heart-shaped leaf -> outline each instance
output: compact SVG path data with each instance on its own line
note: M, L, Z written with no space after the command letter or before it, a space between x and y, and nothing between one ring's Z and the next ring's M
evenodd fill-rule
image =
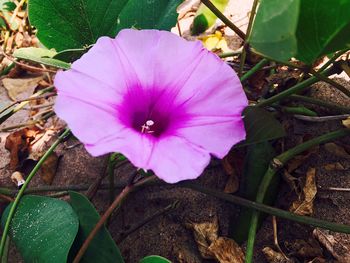
M56 263L63 263L67 262L67 256L78 231L78 218L69 204L61 200L46 197L25 195L21 200L17 208L14 216L11 222L9 234L16 246L25 262ZM9 210L12 205L11 203L3 213L1 221L3 227L8 216Z
M89 263L108 263L112 262L117 263L123 263L124 261L117 246L108 231L104 226L97 234L90 244L88 248L80 262ZM79 193L70 191L70 201L73 208L79 218L79 231L76 239L74 243L74 248L71 252L72 255L75 255L77 251L81 246L95 225L99 221L100 217L95 208L85 196Z
M175 25L177 17L176 8L181 0L114 0L80 0L76 1L66 0L53 1L29 0L29 17L31 24L38 29L37 35L40 41L48 48L54 48L58 51L75 48L82 48L88 45L94 44L100 36L109 36L114 37L120 29L129 27L142 28L146 28L169 29Z
M286 0L282 1L276 0L261 0L260 5L254 23L251 35L249 42L254 49L266 56L279 61L287 61L294 56L307 64L312 64L315 60L324 55L350 47L350 0Z

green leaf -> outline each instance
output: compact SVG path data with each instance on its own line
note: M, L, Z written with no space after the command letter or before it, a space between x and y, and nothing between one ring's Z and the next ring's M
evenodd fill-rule
M70 68L70 64L60 60L52 58L58 53L54 51L42 48L28 47L26 48L21 48L14 51L13 56L17 58L27 60L45 65L63 69L68 69Z
M123 263L124 261L117 246L105 226L97 234L93 240L90 244L81 261L79 262L90 263L97 263L95 262L104 263L108 263L112 262L119 263ZM100 218L99 214L97 212L94 207L87 198L83 195L79 193L70 191L70 201L73 208L79 218L79 231L76 239L74 245L75 250L79 249L85 240ZM72 250L70 254L75 255L77 251Z
M283 1L275 0L261 0L260 5L254 23L249 43L258 52L277 61L288 61L290 58L295 57L307 64L311 64L320 57L327 54L350 47L350 0L287 0Z
M194 19L193 24L191 31L192 35L197 35L204 32L205 31L214 24L217 18L215 14L207 7L202 3L201 3L196 13L196 15ZM224 11L228 3L228 0L213 0L211 1L218 10L222 12Z
M69 204L61 200L46 197L26 195L21 199L11 223L9 234L16 246L25 262L56 263L63 263L67 262L68 253L78 231L78 218ZM3 213L1 220L2 226L5 224L10 208L13 204L10 204Z
M280 122L276 120L272 114L265 110L261 108L253 106L250 106L245 109L243 113L244 119L244 123L247 135L246 136L246 140L236 145L236 147L248 145L280 138L285 136L285 132Z
M53 1L29 0L29 17L32 26L35 26L38 30L37 36L42 43L49 48L54 48L58 51L69 49L82 48L88 45L94 44L100 36L107 36L114 37L119 30L123 28L133 27L140 28L151 28L164 29L168 30L175 25L177 17L176 8L181 0L98 0L83 0L75 1L67 0Z
M298 52L296 57L307 64L311 64L318 58L329 53L346 48L346 47L350 48L350 0L301 0L299 21L296 35L298 43Z
M165 258L160 256L152 255L151 256L143 257L145 258L141 259L139 263L172 263L172 262Z
M241 185L242 190L241 191L242 196L251 200L255 200L260 183L265 173L269 166L270 162L275 155L274 149L269 142L264 142L249 146L245 157L243 173ZM250 224L252 214L252 210L245 208L241 208L238 219L231 220L229 228L232 237L236 242L241 243L247 240ZM275 177L264 200L264 204L272 204L276 196L278 188L279 177Z
M89 50L90 46L86 48L74 49L62 50L64 51L59 52L55 55L52 57L55 59L69 63L71 63L78 59Z
M295 34L298 23L299 7L299 0L261 0L261 2L256 15L250 37L249 42L254 49L266 56L279 61L284 61L288 60L297 53L297 42Z

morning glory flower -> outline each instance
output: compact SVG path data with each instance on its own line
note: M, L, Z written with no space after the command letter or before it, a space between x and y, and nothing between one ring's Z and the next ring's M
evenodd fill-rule
M93 157L113 152L119 152L126 156L136 167L152 171L160 178L169 183L173 183L183 180L197 178L209 163L211 155L221 159L226 155L233 145L246 138L241 113L247 105L247 100L239 80L234 71L214 54L205 49L199 41L187 41L170 32L154 30L137 30L125 29L120 32L115 39L102 36L88 52L72 64L71 69L57 73L54 83L58 92L55 108L57 115L67 122L73 133L84 145L87 150Z

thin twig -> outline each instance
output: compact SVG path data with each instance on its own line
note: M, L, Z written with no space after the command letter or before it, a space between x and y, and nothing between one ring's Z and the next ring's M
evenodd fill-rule
M94 238L97 233L107 220L116 208L120 206L120 205L127 196L133 191L137 188L144 185L149 182L150 182L157 178L155 176L151 176L142 179L134 184L128 184L116 198L114 201L103 215L90 233L80 249L77 254L73 261L73 263L79 263L82 258L85 252Z
M201 2L205 5L226 25L230 28L240 37L244 40L246 36L246 34L242 31L235 25L218 9L215 6L210 0L201 0Z
M348 118L349 116L350 118L350 114L342 114L344 115L328 116L320 116L322 117L314 116L296 115L294 115L295 118L300 120L312 122L322 122L338 120L343 120Z

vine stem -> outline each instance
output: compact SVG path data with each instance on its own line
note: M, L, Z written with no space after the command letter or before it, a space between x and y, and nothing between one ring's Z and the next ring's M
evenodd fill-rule
M269 63L269 60L265 58L263 58L263 59L258 62L260 63L258 63L245 74L240 78L240 81L243 82L249 78L262 68L268 63Z
M315 98L298 95L291 95L288 99L300 101L316 105L328 108L329 109L336 111L340 113L350 113L350 108L348 107L342 106L337 104L331 103L321 100Z
M244 44L241 58L239 71L238 75L241 76L243 71L244 66L246 59L247 51L249 48L249 41L250 35L252 28L259 0L254 0L251 11L249 19L248 26L245 38L242 40L244 40Z
M240 37L244 40L246 37L245 33L242 31L235 25L221 12L215 6L210 0L201 0L201 2L205 5L226 25L230 28Z
M271 163L262 180L257 193L256 202L259 203L263 203L264 198L270 184L273 178L276 174L285 164L287 162L295 156L314 146L349 135L350 135L350 129L339 129L339 130L328 133L315 138L301 144L279 155L273 159ZM252 214L251 222L251 226L249 231L248 238L245 263L252 263L255 239L257 229L259 212L255 211Z
M9 212L2 235L1 239L0 248L0 259L4 253L4 249L7 237L9 230L10 224L20 200L24 193L28 185L34 176L40 168L44 162L50 155L61 142L70 134L70 130L66 129L51 146L41 158L30 173L18 193Z
M79 263L87 249L94 238L98 232L105 223L116 208L120 206L120 205L131 192L140 187L156 179L155 175L141 179L140 181L139 181L133 184L133 183L128 184L115 199L113 202L102 216L90 233L84 242L73 261L73 263Z
M265 100L261 101L256 104L256 106L261 107L270 105L276 102L286 98L294 94L303 90L313 84L319 81L319 77L313 76L309 78L284 91L281 92ZM327 77L334 74L339 72L339 71L338 67L334 66L330 68L321 73L319 73L326 77Z
M234 204L252 209L269 214L275 216L300 223L322 228L337 232L350 233L350 226L348 225L341 224L330 222L323 220L307 216L302 216L280 209L249 200L241 197L229 194L213 189L208 188L193 182L189 181L179 183L179 186L191 189L205 194L211 196L221 199Z

